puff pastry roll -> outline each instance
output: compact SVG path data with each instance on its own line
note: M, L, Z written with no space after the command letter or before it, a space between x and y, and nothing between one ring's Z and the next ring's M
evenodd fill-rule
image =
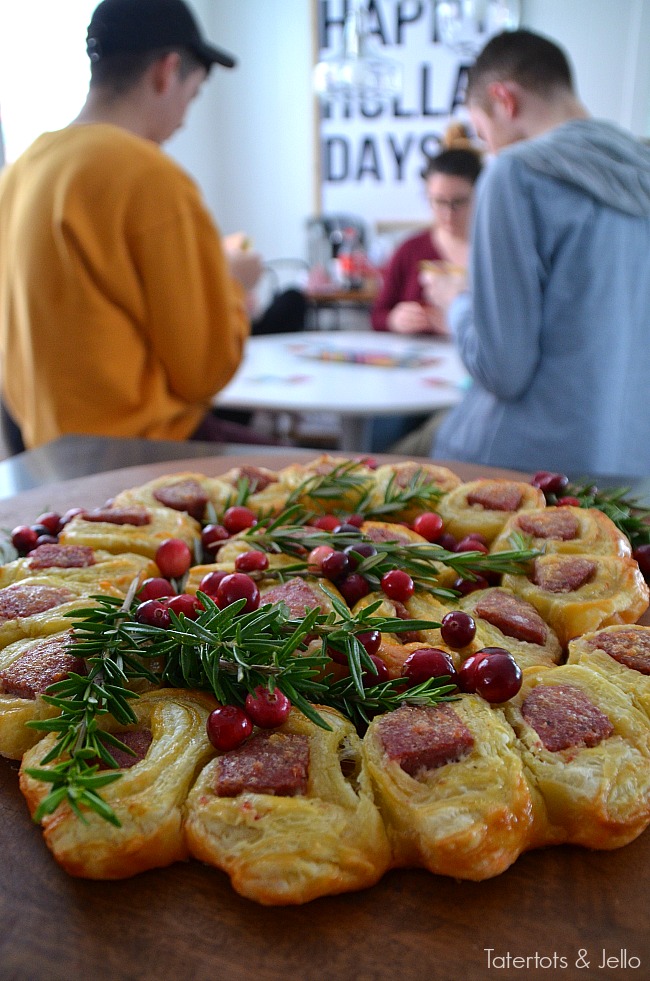
M390 865L390 849L380 814L375 804L363 760L360 740L351 724L332 709L318 707L332 731L324 731L293 709L286 724L274 731L256 731L240 748L220 755L205 766L187 800L185 831L191 855L227 872L237 893L266 905L300 904L315 898L364 888L377 882Z
M458 600L458 607L474 617L477 629L475 643L478 647L495 646L507 649L521 668L559 663L562 657L563 649L555 633L542 618L534 606L525 600L502 588L494 587L475 591Z
M359 502L372 488L375 482L375 472L361 461L324 454L307 464L294 464L282 469L280 476L280 483L287 493L294 495L297 502L307 509L316 513L345 512L354 512ZM347 488L342 488L338 495L320 495L318 488L319 478L329 475L338 468L345 468ZM304 491L299 494L299 488L304 485Z
M64 545L87 546L115 553L130 552L154 558L159 545L167 538L176 538L183 540L191 547L200 540L200 524L184 512L168 508L148 508L139 506L125 507L108 506L85 512L75 517L64 527L59 536L59 542Z
M624 693L600 674L583 665L572 664L525 672L521 691L503 707L507 718L517 734L520 752L536 796L535 825L535 846L567 842L597 849L612 849L625 845L639 835L650 823L650 724Z
M635 622L648 607L648 587L635 561L631 558L612 556L567 555L551 553L535 559L529 576L503 575L502 586L531 603L555 632L563 646L576 636L613 624Z
M109 581L99 580L91 584L75 582L51 576L34 576L16 582L0 590L0 649L20 639L39 637L63 631L71 626L70 618L65 614L94 605L89 596L96 593L118 597L123 595Z
M109 580L118 591L126 594L133 580L137 578L141 582L150 577L159 576L159 571L155 563L145 556L129 553L116 555L104 550L96 550L89 546L55 544L55 543L40 545L26 556L0 567L0 587L37 575L55 575L58 579L93 584Z
M625 557L631 555L631 546L629 540L604 513L597 509L588 509L570 506L563 506L524 511L510 517L491 546L492 553L512 549L510 537L513 533L523 534L530 540L530 547L552 552L571 554L578 553L616 555Z
M642 711L650 720L650 627L636 624L605 627L601 630L585 634L569 643L568 662L583 664L602 674L631 698L633 704Z
M169 508L175 511L186 513L197 521L205 520L207 504L212 504L216 510L221 510L232 490L217 478L212 478L196 472L180 472L159 477L139 486L125 490L114 497L112 501L113 506L120 509L141 508Z
M501 712L476 695L464 695L450 703L425 707L405 706L373 720L364 739L364 755L392 845L396 866L423 866L435 873L478 881L504 872L529 845L533 811L532 800L513 732Z
M86 813L87 823L80 821L65 802L42 821L44 839L59 864L71 875L93 879L115 879L129 877L150 868L162 867L188 857L182 826L183 805L197 772L214 752L206 734L206 720L218 703L208 695L194 691L167 689L145 694L131 703L139 723L126 731L113 723L105 726L138 753L135 758L124 754L122 776L102 789L102 796L118 817L122 827L115 827L93 812ZM55 741L55 734L49 734L24 755L20 775L20 785L32 815L47 792L47 786L28 775L25 769L37 767Z
M499 535L507 521L517 511L545 508L545 497L541 490L523 482L485 478L462 484L443 497L437 510L443 519L445 530L460 540L473 532L481 534L489 544Z
M75 656L69 647L72 632L68 630L42 638L17 641L0 650L0 754L11 759L20 760L24 753L42 738L43 733L26 727L27 722L50 718L57 714L57 710L43 701L41 696L50 685L67 677L70 672L86 674L85 660Z
M438 510L438 501L442 496L460 485L460 478L448 468L431 463L409 461L405 462L385 464L377 468L375 475L375 485L371 496L370 507L381 507L389 496L400 490L410 487L422 487L425 493L429 489L437 490L441 493L432 495L425 509L422 505L422 499L411 504L407 504L401 509L392 513L392 517L398 520L411 521L424 510Z
M226 501L232 499L236 491L244 481L250 493L245 504L258 514L277 513L283 509L290 491L288 487L282 479L282 473L268 468L250 465L244 465L232 469L219 476L219 481L226 489Z

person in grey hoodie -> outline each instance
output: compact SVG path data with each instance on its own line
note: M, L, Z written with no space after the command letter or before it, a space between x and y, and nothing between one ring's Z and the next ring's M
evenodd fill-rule
M454 298L437 296L433 282L429 287L431 301L447 305L449 322L472 383L461 403L442 422L432 452L433 458L466 461L521 470L557 470L573 475L650 475L650 148L612 124L590 118L574 92L571 68L562 50L542 36L524 30L500 34L489 41L468 73L467 106L477 131L496 155L480 179L473 223L468 291Z

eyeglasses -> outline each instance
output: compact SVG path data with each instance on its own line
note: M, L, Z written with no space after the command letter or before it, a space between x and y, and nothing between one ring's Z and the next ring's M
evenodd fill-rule
M428 199L431 206L437 210L447 209L454 213L470 205L471 197L464 197L451 199L435 198L430 197Z

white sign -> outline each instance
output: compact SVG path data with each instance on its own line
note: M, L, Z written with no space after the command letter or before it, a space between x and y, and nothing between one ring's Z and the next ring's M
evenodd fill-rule
M359 215L369 224L380 222L426 222L428 215L421 175L428 158L436 155L441 148L441 139L452 117L465 118L461 107L465 72L464 60L437 41L434 0L364 0L368 26L374 46L384 55L402 64L403 92L386 104L332 101L321 106L320 137L321 196L323 214L344 213ZM335 54L340 46L349 0L318 0L318 58Z

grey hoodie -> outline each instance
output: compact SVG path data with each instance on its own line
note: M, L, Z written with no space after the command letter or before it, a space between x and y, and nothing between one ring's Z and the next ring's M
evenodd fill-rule
M457 298L450 311L450 321L463 359L474 385L441 426L433 456L449 460L457 459L523 470L550 469L573 474L650 475L650 149L610 123L587 119L569 122L534 140L515 144L498 155L480 179L473 226L469 293Z

